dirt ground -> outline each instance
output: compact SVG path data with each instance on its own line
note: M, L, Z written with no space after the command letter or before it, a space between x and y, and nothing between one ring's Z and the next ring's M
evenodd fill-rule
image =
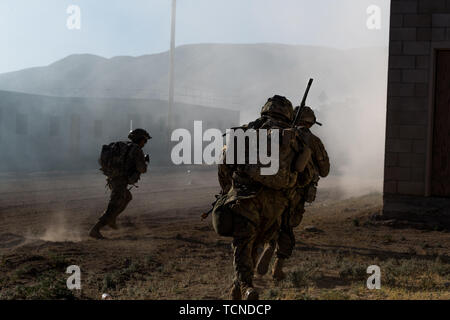
M233 273L230 239L217 236L212 228L210 219L201 222L200 215L209 209L218 188L216 172L208 170L178 171L156 170L144 176L137 189L132 190L134 199L118 220L121 230L105 230L104 234L109 240L93 240L87 237L87 233L106 206L108 195L100 172L70 173L0 174L0 299L100 299L103 293L107 293L114 299L227 299ZM293 256L286 264L287 278L280 282L274 282L269 275L257 276L255 282L263 299L450 299L450 234L446 232L419 230L407 228L397 229L369 219L372 215L380 212L382 207L382 195L375 192L363 195L343 189L339 179L332 178L322 183L317 202L307 208L304 220L295 232L297 243ZM69 291L66 286L66 267L77 264L81 269L82 290ZM381 290L370 290L366 288L367 268L370 264L381 267Z

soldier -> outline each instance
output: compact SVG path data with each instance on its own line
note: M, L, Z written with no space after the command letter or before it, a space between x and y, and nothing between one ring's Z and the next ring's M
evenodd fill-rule
M230 298L234 300L256 300L259 296L253 285L253 274L257 256L257 249L260 244L268 241L268 237L271 236L279 230L281 223L281 216L288 207L289 201L283 190L270 188L251 177L247 165L231 165L227 168L225 164L219 166L219 175L220 183L224 190L222 190L223 197L219 199L220 204L226 207L232 218L231 229L229 236L233 237L232 244L234 259L235 278L230 293ZM284 97L274 96L263 106L260 118L242 128L249 129L288 129L292 124L294 112L290 101ZM286 157L286 154L280 151L280 157L284 157L288 163L284 165L280 159L280 171L288 167L290 171L293 157ZM213 209L213 226L217 216L218 208ZM292 182L296 182L296 175ZM271 175L266 177L271 180ZM296 140L293 144L295 149Z
M107 184L111 192L110 200L107 208L99 220L90 231L89 235L94 238L99 239L104 239L103 235L100 233L100 229L107 225L113 229L117 229L116 220L119 214L123 212L128 204L132 199L132 195L127 185L134 185L140 179L140 175L147 171L147 164L149 161L149 156L144 154L142 149L151 137L148 132L143 129L136 129L128 135L129 142L120 142L111 144L112 148L119 145L118 151L115 155L121 161L117 161L119 165L116 164L117 170L107 170L102 163L104 155L104 150L102 150L102 154L100 162L102 165L102 169L107 177ZM106 159L106 163L112 163ZM108 147L104 145L104 149Z
M267 273L269 264L275 250L276 256L274 266L272 271L272 275L275 280L281 280L285 278L283 267L285 260L291 256L295 243L295 238L293 229L300 224L303 217L305 202L311 203L315 200L317 189L317 185L320 177L326 177L329 173L330 169L330 165L328 156L322 141L309 130L315 124L322 125L316 119L314 112L310 107L305 106L300 111L300 117L295 124L305 142L311 150L311 159L302 175L298 177L297 183L290 194L290 203L289 210L283 213L282 224L278 234L267 245L257 264L257 273L263 275ZM297 112L299 107L294 110Z

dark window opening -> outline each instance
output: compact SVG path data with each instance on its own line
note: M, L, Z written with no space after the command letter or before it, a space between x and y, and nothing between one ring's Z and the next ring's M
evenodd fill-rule
M446 51L442 50L437 52L436 66L435 91L435 102L433 140L432 165L431 195L441 197L450 197L450 137L449 133L450 113L450 82L450 51Z

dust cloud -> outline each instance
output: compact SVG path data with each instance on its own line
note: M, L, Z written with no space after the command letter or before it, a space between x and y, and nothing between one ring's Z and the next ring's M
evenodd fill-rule
M213 112L207 116L210 127L220 126L223 131L232 121L226 121L224 108L240 112L240 124L254 120L269 97L276 94L286 96L295 106L299 104L309 78L315 79L307 104L314 110L323 127L315 127L311 130L322 139L328 151L331 162L331 177L321 181L321 185L332 185L340 188L349 196L381 191L383 178L387 83L388 35L387 21L383 20L383 29L374 31L366 28L366 9L373 1L364 0L357 3L347 1L337 6L331 1L322 3L337 9L336 13L325 17L320 5L311 7L308 16L320 17L324 23L301 34L294 33L289 39L299 39L282 42L286 35L283 31L276 37L280 42L231 43L223 42L186 42L178 37L175 55L175 102L206 107ZM142 119L140 125L147 128L154 137L149 147L154 159L168 159L166 133L169 57L168 51L135 57L125 56L106 58L96 55L95 46L89 54L73 54L44 67L0 74L0 118L0 144L4 152L0 155L0 172L92 170L96 168L100 145L127 135L130 117ZM281 12L302 12L306 3L289 1L289 10L274 1L266 1L262 6L274 5L270 20L285 32L295 31ZM60 216L42 237L53 240L68 237L77 241L78 236ZM172 119L174 126L187 126L183 120L201 116L207 109L199 109L198 113L183 111ZM137 104L135 114L126 114L127 111L99 112L113 103L111 99L122 105ZM74 158L69 152L73 146L73 137L81 135L81 148L90 149L82 157ZM144 99L164 102L160 108L161 114L139 114L140 110L149 110ZM66 108L53 118L54 109L47 106L61 106L60 97L65 97ZM89 121L72 117L73 109L89 115ZM388 3L380 2L384 19L388 17ZM326 46L310 39L334 38ZM6 91L38 95L22 97L12 95ZM117 118L103 119L102 114L112 115ZM237 33L241 26L236 25Z
M52 220L47 224L45 232L37 238L47 242L82 242L81 231L74 227L76 226L71 225L67 218L63 212L58 213L53 215Z

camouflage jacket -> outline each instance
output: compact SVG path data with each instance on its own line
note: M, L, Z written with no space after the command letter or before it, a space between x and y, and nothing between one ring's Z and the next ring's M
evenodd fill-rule
M147 164L145 160L145 156L142 149L136 144L132 142L128 142L129 148L128 154L126 160L126 172L128 179L129 184L134 184L140 179L140 175L147 172Z
M328 176L330 169L330 163L328 155L326 150L320 138L313 134L309 129L305 127L298 128L301 132L306 144L308 145L312 152L312 156L311 160L317 170L320 177L324 177Z
M233 185L235 189L239 189L239 194L243 195L245 194L250 196L256 194L262 187L261 185L250 179L246 175L242 170L243 166L239 166L226 164L226 145L222 152L223 164L218 165L218 176L222 191L222 194L229 192ZM263 115L254 121L239 128L245 131L249 129L287 129L291 125L284 120L279 118L266 115ZM239 171L238 167L241 167Z

